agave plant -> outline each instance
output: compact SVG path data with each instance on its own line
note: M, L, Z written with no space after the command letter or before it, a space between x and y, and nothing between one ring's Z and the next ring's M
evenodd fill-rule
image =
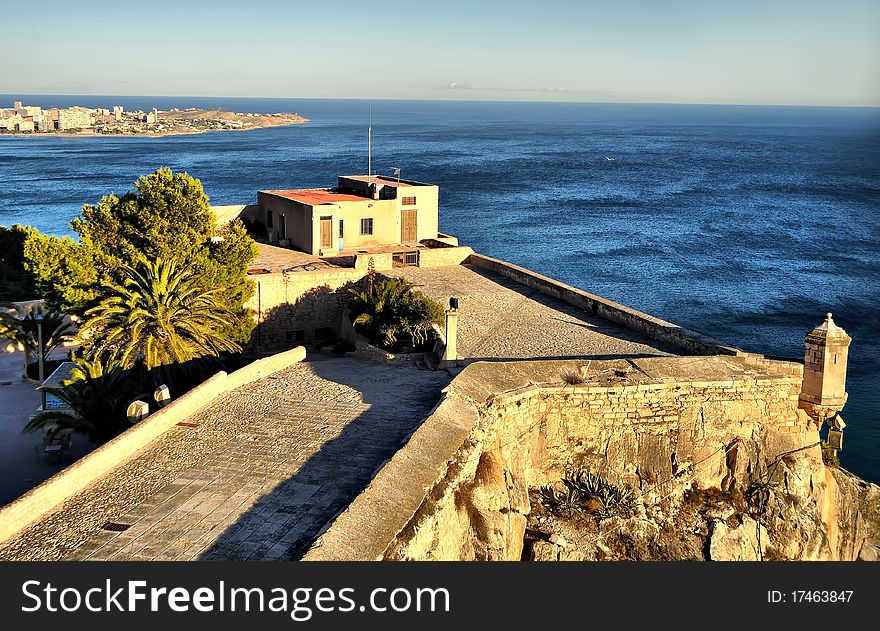
M574 488L582 497L599 497L604 485L604 481L602 477L597 474L581 471L571 475L563 481L565 485Z
M577 511L587 511L599 519L615 516L629 517L636 511L638 503L635 493L630 487L612 485L599 475L589 472L581 471L567 475L562 481L566 492L557 491L549 486L542 488L543 500L551 509L571 513Z
M104 363L97 359L89 361L80 359L71 377L56 394L67 406L68 410L45 410L34 416L25 427L23 433L45 431L47 440L53 439L59 432L69 430L83 435L96 444L104 443L125 428L125 409L136 388L135 379L117 363Z
M581 499L577 491L572 488L567 486L564 492L558 491L549 485L542 488L542 494L545 504L549 505L552 509L559 511L566 511L570 514L576 511L582 510Z
M636 511L637 503L634 492L629 487L620 487L609 484L606 484L601 491L599 497L603 504L603 508L596 513L601 517L609 517L617 515L623 517L629 517Z

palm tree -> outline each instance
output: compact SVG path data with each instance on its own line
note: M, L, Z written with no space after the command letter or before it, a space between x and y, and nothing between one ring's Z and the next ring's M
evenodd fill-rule
M370 339L387 348L391 347L403 333L409 335L416 345L424 343L430 336L433 324L442 324L443 309L440 304L419 292L413 290L415 284L403 278L389 278L378 281L370 274L364 289L348 289L352 296L349 306L349 311L353 325L362 327Z
M0 313L0 337L23 344L26 354L26 360L29 364L39 361L39 327L42 326L43 344L43 360L47 361L52 352L64 343L74 339L76 332L76 325L63 313L51 311L40 314L32 311L21 318L15 317L9 313ZM39 316L42 316L41 325L38 321Z
M106 297L96 306L87 311L81 337L87 343L86 356L119 363L122 368L129 369L141 363L149 370L216 356L224 352L238 352L242 348L220 332L228 328L233 318L220 299L221 288L205 289L195 271L180 266L177 261L160 259L155 261L142 260L135 266L126 265L121 269L125 280L120 284L112 284L104 290Z
M67 405L68 410L47 410L40 412L29 421L23 432L46 431L45 440L50 443L60 432L68 430L87 436L92 442L99 444L111 439L125 427L125 415L126 407L135 390L134 382L118 364L105 364L98 360L87 361L79 359L72 375L73 379L64 384L64 388L54 394Z

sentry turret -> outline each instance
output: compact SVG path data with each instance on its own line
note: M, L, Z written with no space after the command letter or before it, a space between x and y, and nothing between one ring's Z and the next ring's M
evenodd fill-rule
M830 447L836 450L842 448L842 432L845 424L839 414L847 401L846 378L848 355L851 338L843 329L835 324L832 318L832 313L828 313L824 322L808 333L805 338L804 374L800 399L800 406L816 423L820 429L824 422L829 421L828 443Z

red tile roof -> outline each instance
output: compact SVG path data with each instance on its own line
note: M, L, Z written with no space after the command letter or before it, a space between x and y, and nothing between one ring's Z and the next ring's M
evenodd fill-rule
M279 190L263 191L263 192L299 202L308 205L317 205L336 202L371 201L364 197L349 194L339 193L324 189L299 189L297 190Z

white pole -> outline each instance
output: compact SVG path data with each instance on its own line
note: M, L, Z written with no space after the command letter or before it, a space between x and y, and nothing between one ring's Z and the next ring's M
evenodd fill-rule
M368 137L368 182L372 184L371 152L371 131L372 109L372 104L370 101L369 112Z

